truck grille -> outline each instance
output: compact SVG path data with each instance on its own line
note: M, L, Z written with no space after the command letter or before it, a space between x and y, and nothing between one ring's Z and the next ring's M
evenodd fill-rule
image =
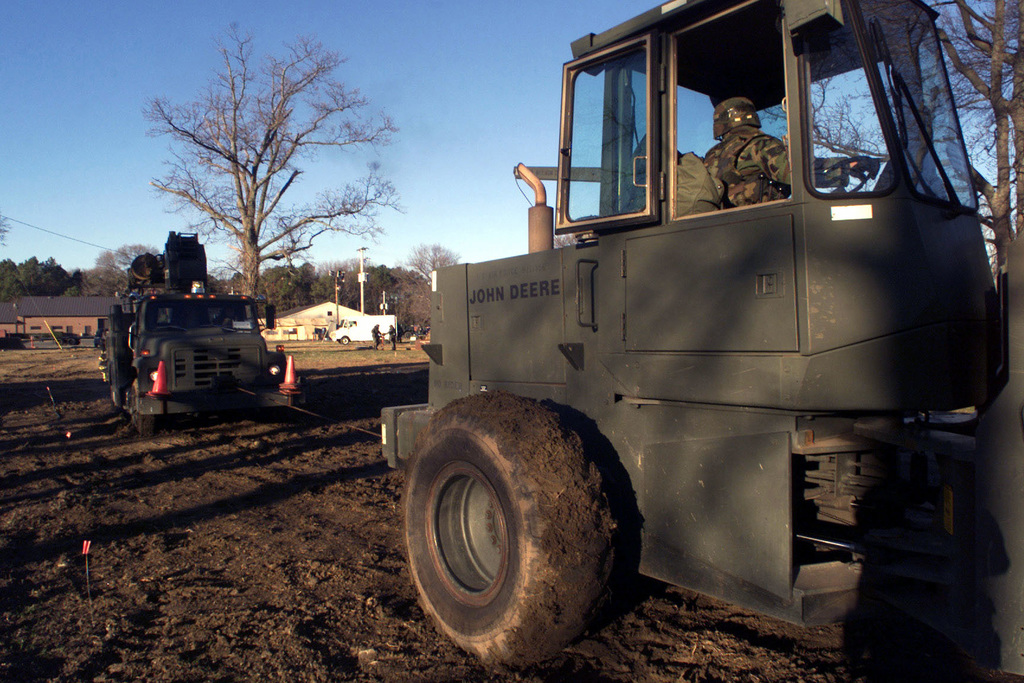
M192 348L178 349L174 351L174 381L173 390L183 390L209 388L220 382L229 381L252 381L258 372L259 364L259 353L258 348L226 347L224 348Z

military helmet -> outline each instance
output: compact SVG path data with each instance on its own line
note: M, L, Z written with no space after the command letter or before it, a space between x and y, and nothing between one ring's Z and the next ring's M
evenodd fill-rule
M716 139L722 138L726 133L734 128L745 125L760 127L761 123L754 106L751 100L745 97L734 97L722 101L715 108L714 113L713 134Z

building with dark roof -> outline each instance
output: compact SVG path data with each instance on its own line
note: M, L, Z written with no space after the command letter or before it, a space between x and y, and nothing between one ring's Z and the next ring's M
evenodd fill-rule
M4 305L0 303L0 328L6 331L34 335L48 335L51 330L56 333L60 332L82 336L91 336L104 326L111 307L119 302L118 297L51 297L28 296L20 298L12 304L6 304L14 311L13 329L4 324Z
M6 334L15 332L17 328L17 315L15 307L13 303L0 302L0 336Z

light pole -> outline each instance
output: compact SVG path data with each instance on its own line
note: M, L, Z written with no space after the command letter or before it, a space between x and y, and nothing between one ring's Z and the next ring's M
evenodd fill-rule
M335 287L335 324L336 328L339 326L338 321L339 313L340 309L339 304L339 298L340 282L344 280L344 273L340 270L334 271Z
M365 315L364 295L365 281L366 279L364 269L364 253L368 248L364 247L358 249L360 256L360 270L358 278L360 286L360 311L361 315Z

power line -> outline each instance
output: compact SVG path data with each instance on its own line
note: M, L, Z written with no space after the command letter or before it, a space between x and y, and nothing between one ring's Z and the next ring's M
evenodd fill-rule
M19 220L3 214L2 218L8 221L22 225L33 229L86 245L109 251L114 251L113 249L86 241L34 225Z

